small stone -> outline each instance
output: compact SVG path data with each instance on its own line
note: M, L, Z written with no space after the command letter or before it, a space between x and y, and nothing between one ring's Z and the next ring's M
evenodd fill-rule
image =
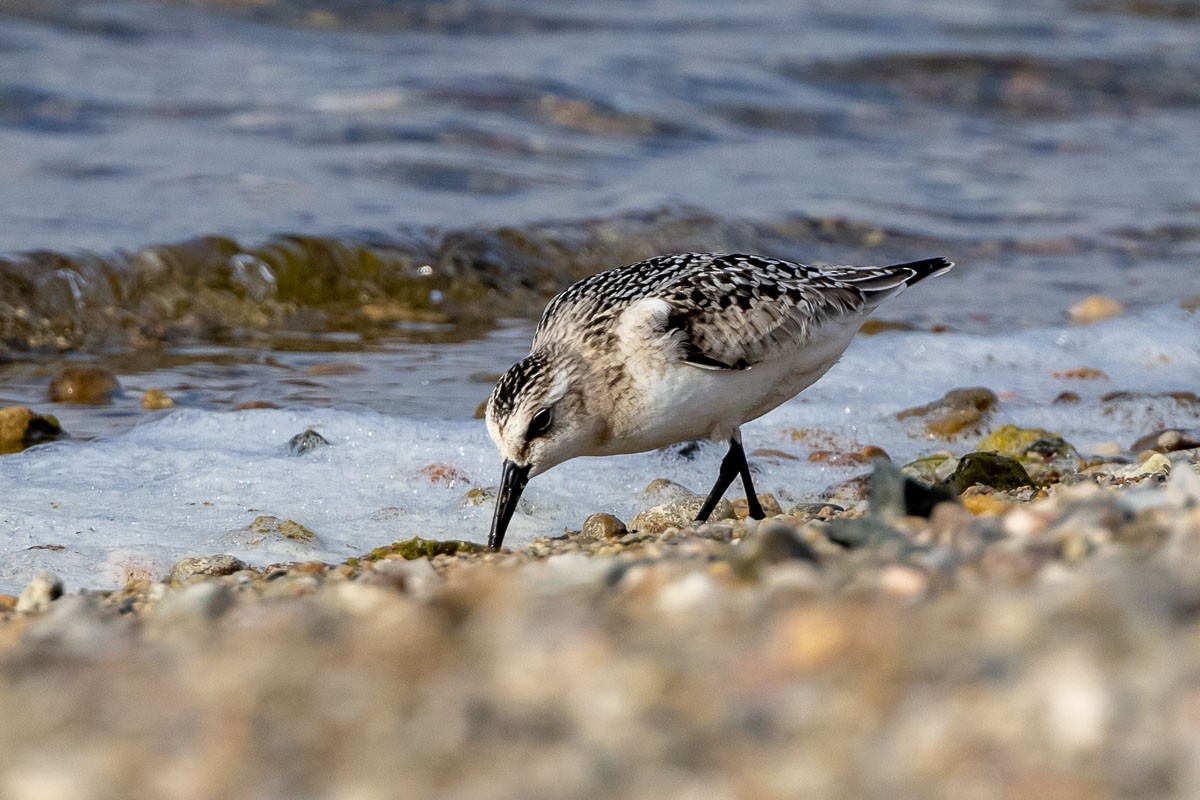
M621 520L610 514L604 513L597 513L589 516L583 524L581 533L584 538L601 539L617 538L624 535L628 532L626 526Z
M303 374L310 377L339 376L351 375L362 372L366 369L361 365L349 362L321 362L323 363L312 364L304 369Z
M495 490L491 488L480 488L476 487L469 490L460 498L456 505L457 508L461 508L476 507L484 505L495 498L496 494Z
M1200 447L1200 431L1175 429L1166 429L1149 434L1139 439L1130 447L1130 451L1136 453L1146 450L1152 450L1159 453L1167 453Z
M693 496L696 494L680 484L665 478L659 478L651 481L642 492L646 498L665 502Z
M1053 405L1059 405L1076 404L1080 403L1082 398L1078 393L1071 391L1064 391L1057 395L1052 402Z
M17 596L4 594L0 594L0 611L6 611L15 609L17 603L19 598Z
M424 477L434 484L440 484L452 488L460 484L470 484L471 480L466 474L452 465L445 463L432 463L418 470L418 474Z
M940 399L922 406L907 409L897 413L896 418L902 420L914 417L926 417L925 432L932 438L952 438L962 433L978 429L997 407L999 400L995 393L984 387L971 387L951 390Z
M330 446L330 442L314 429L310 427L304 431L292 437L288 442L288 448L291 453L295 455L301 455L315 449L321 447Z
M229 587L218 581L203 581L184 586L180 589L165 596L156 606L155 617L162 621L175 623L189 619L207 622L217 619L232 607L235 601L233 593Z
M269 401L250 401L239 404L233 407L232 411L260 410L269 409L279 409L278 405Z
M1072 323L1080 325L1086 325L1121 316L1126 311L1122 304L1111 298L1093 294L1073 306L1069 310L1068 315Z
M1170 475L1172 468L1172 463L1163 453L1151 452L1149 456L1139 464L1135 465L1128 473L1130 477L1137 478L1145 476L1149 476L1160 475L1165 477Z
M55 416L37 414L27 407L12 406L0 409L0 453L8 453L15 452L38 443L57 439L66 435Z
M1058 379L1075 380L1088 380L1103 379L1107 380L1109 376L1102 371L1094 368L1086 367L1077 367L1064 370L1052 371L1051 376Z
M485 418L488 401L487 398L478 404L473 414L473 418L477 420L481 420Z
M166 582L172 584L180 584L197 575L206 576L220 576L229 575L247 568L247 564L233 556L225 554L218 554L209 556L184 558L174 564L168 574Z
M108 404L121 391L121 386L111 371L95 366L65 367L52 380L49 386L49 395L52 402L98 405Z
M1007 490L1025 487L1036 487L1021 463L1015 459L992 452L977 452L964 455L948 484L960 495L973 485L980 484L1002 490Z
M636 515L628 527L631 532L660 534L670 528L686 528L692 524L703 505L705 498L699 495L691 495L645 510ZM718 502L708 521L735 518L734 506L725 498Z
M839 452L827 450L816 450L811 452L808 457L809 463L825 463L831 466L849 466L869 464L878 459L890 461L890 456L881 448L873 445L869 445L856 452Z
M141 402L142 409L151 410L163 410L175 407L175 401L162 390L157 388L151 388L144 393Z
M756 495L766 517L767 518L773 517L783 513L780 504L773 494L769 493L760 493ZM749 517L749 507L748 498L742 497L734 500L733 504L736 519L745 519Z
M57 576L49 572L41 572L25 586L15 604L15 610L19 612L32 613L43 613L49 610L52 602L63 595L63 583Z
M259 515L246 527L250 533L259 535L264 538L276 536L293 541L310 544L315 540L316 534L305 526L291 520L283 520L271 515Z

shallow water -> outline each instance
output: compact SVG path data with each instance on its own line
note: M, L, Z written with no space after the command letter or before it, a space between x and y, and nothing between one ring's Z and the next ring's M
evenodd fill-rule
M310 559L340 560L397 539L419 536L484 541L492 510L490 499L474 505L467 492L496 485L499 460L481 422L447 414L448 418L358 406L308 407L296 403L279 410L227 411L186 408L149 415L129 432L86 442L53 443L0 459L0 483L8 488L0 515L0 592L15 591L40 569L51 569L73 586L118 586L130 577L160 577L180 556L228 551L254 564ZM1126 449L1140 436L1167 426L1198 427L1197 407L1159 396L1105 402L1104 395L1121 390L1152 394L1193 390L1200 382L1200 318L1169 307L1086 328L1048 328L990 336L894 332L856 339L840 364L797 399L743 428L748 449L773 448L795 458L753 456L758 490L775 493L784 505L817 500L828 487L862 472L865 466L834 467L806 460L811 449L856 450L869 443L882 447L899 463L945 448L960 454L972 450L978 435L947 443L928 439L919 420L896 421L895 412L936 399L951 388L985 384L1001 397L1001 410L992 423L1043 427L1060 432L1086 456L1109 442ZM628 522L637 510L656 504L641 493L652 479L666 477L703 492L714 477L723 449L709 444L687 459L675 448L640 455L572 461L532 480L505 543L518 547L533 537L579 528L589 513L608 510ZM293 520L316 532L312 545L254 534L246 528L262 514ZM333 444L298 456L288 452L287 441L312 426ZM1053 374L1081 367L1101 370L1105 377L1081 380ZM1052 403L1066 389L1081 395L1078 405ZM343 377L371 384L367 372Z

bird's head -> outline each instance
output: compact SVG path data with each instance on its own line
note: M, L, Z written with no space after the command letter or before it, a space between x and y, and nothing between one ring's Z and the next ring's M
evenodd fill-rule
M498 549L522 491L529 479L569 459L594 451L604 429L603 421L589 411L584 385L587 375L586 362L543 349L534 352L513 366L500 378L487 403L486 420L489 433L505 461L489 543L490 548Z

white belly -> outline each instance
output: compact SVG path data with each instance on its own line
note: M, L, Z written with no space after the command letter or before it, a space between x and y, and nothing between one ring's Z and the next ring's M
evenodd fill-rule
M640 452L694 439L727 440L740 425L763 415L799 393L818 379L840 358L859 326L861 319L844 326L826 326L821 339L776 359L758 364L747 370L716 370L700 368L684 363L628 363L627 367L635 376L635 396L624 398L627 405L603 454Z

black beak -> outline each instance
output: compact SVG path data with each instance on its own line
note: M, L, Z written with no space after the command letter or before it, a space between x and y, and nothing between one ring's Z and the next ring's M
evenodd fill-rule
M493 550L500 550L509 523L522 493L528 481L532 465L520 466L510 460L506 460L503 465L502 477L498 493L492 525L488 540L488 547Z

